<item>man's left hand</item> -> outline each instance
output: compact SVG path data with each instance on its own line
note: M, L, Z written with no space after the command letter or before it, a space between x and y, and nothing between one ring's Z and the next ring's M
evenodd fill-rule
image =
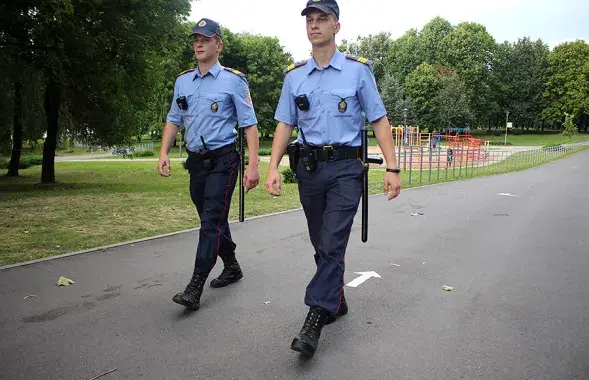
M247 192L252 189L256 187L259 183L259 170L257 165L249 165L248 163L248 166L244 174L243 183Z
M400 175L395 173L386 172L384 179L384 194L388 194L388 199L389 201L395 198L399 195L401 188L401 182Z

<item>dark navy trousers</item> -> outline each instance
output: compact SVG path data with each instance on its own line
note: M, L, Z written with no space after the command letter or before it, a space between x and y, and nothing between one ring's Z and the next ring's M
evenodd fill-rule
M195 160L191 155L187 160L187 165L190 175L190 192L191 198L196 207L201 223L200 233L195 262L195 272L205 273L208 275L215 265L218 256L234 252L236 245L232 240L228 220L232 196L236 185L240 166L240 154L235 150L213 159L208 169L203 162Z
M316 172L307 172L300 161L297 168L297 174L300 200L306 216L310 238L315 251L314 257L317 269L306 290L305 304L311 307L320 306L331 312L336 312L339 308L343 293L345 264L345 253L354 218L359 206L364 169L361 161L357 159L349 159L340 161L324 162L318 162Z

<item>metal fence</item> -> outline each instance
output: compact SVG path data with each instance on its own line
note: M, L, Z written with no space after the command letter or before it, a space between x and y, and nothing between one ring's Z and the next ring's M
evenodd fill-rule
M530 168L553 160L574 152L589 148L589 141L585 141L532 149L518 149L518 147L503 148L495 147L459 147L455 148L439 145L435 148L428 146L396 146L397 161L402 171L403 178L409 185L435 183L455 179L462 179L491 174L497 174Z
M154 143L152 142L148 142L150 143L143 143L135 144L133 150L133 151L137 152L146 151L153 151L154 149Z

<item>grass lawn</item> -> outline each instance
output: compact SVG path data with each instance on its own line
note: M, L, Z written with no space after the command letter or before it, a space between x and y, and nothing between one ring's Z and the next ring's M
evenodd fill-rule
M3 238L0 242L0 265L4 265L94 247L196 227L200 224L198 216L188 194L188 174L178 162L172 165L173 175L168 178L160 177L152 162L62 162L56 163L56 177L58 184L48 188L38 188L41 167L37 166L22 170L19 178L0 177L0 228ZM283 184L281 197L270 197L263 185L267 168L266 163L260 163L261 182L259 186L245 195L245 217L249 217L300 207L297 184ZM372 189L376 193L382 186L383 172L371 171ZM229 217L233 220L238 219L238 188L235 189Z
M188 194L188 174L177 161L172 165L172 177L166 178L160 177L153 162L128 161L124 162L56 162L56 178L59 184L44 188L38 186L41 168L37 166L22 170L19 178L0 177L0 230L3 238L0 242L0 265L4 265L166 233L197 227L199 223L198 216ZM267 164L260 162L260 185L245 195L245 214L246 218L300 207L297 184L282 184L282 197L269 197L264 186ZM532 160L524 152L513 155L502 164L487 166L487 170L449 170L447 179L443 168L440 172L440 181L436 171L422 173L422 185L524 169L543 162ZM369 190L371 194L381 194L384 172L380 167L370 170ZM236 188L230 211L230 220L236 220L238 216L238 188ZM403 188L419 185L418 177L419 171L413 171L412 186L408 184L408 172L402 173Z
M557 134L525 134L523 135L508 135L507 142L515 146L545 146L551 144L560 144L585 140L589 140L589 134L580 134L572 138L572 141L567 137ZM480 136L476 135L475 137L487 141L504 143L505 139L505 136L498 136L486 135Z

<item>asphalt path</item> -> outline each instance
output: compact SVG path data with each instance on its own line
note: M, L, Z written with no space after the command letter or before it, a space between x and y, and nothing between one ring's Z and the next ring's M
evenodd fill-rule
M100 379L455 379L589 379L589 150L541 167L521 172L403 191L398 199L388 203L383 196L371 197L369 243L361 243L359 218L355 224L347 252L345 283L360 277L355 272L376 271L382 278L370 278L357 287L345 287L351 313L324 328L318 351L311 360L303 360L288 347L301 326L307 310L303 302L305 286L315 271L305 220L301 210L231 224L245 277L239 283L220 289L205 288L200 311L189 313L171 301L172 296L184 287L190 275L198 233L193 232L0 271L0 379L90 379L116 368ZM68 287L55 286L61 274L76 282ZM454 286L453 291L443 291L442 285ZM221 261L211 276L221 272Z

